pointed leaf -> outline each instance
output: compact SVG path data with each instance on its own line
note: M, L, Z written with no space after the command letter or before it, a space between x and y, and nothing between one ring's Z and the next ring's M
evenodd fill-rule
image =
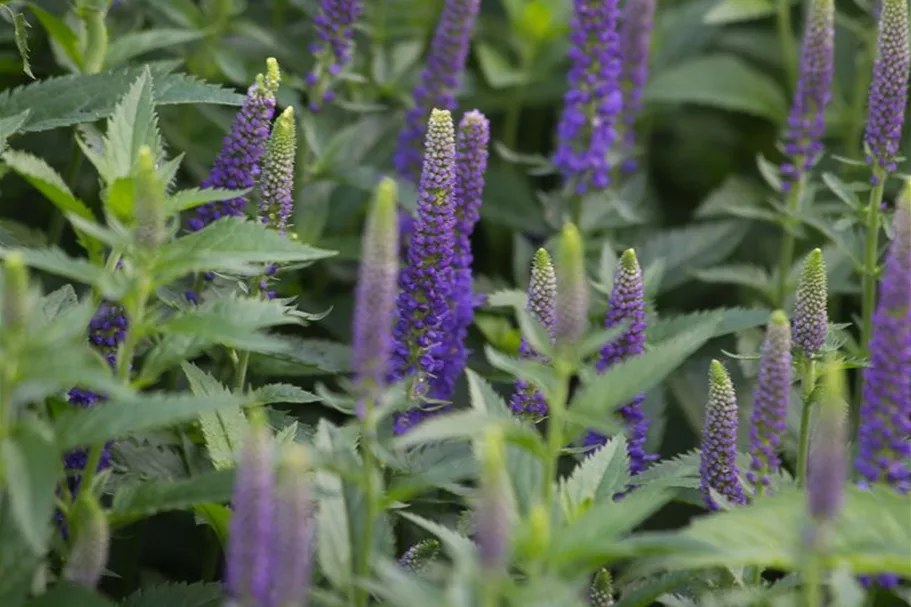
M248 426L247 420L242 410L238 408L202 413L199 418L200 426L211 461L216 469L233 468L244 438L247 434ZM191 363L186 362L181 365L194 395L202 397L216 397L230 395L230 391L214 378Z
M212 503L225 503L231 499L234 480L234 469L209 472L186 479L151 481L121 485L115 493L109 517L112 524L121 525L165 511L186 510L198 505Z
M40 554L44 552L49 534L48 522L53 512L54 502L54 489L60 474L61 460L50 429L37 420L25 420L17 425L13 434L0 442L4 480L13 489L9 493L11 511L24 538L35 552Z

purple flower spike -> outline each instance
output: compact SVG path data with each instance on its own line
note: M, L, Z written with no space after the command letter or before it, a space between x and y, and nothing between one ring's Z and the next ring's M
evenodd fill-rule
M509 480L506 476L505 447L502 430L498 428L488 429L480 444L481 474L480 496L474 512L475 534L480 560L485 571L492 573L499 573L505 568L510 540L509 506L507 489L510 485Z
M332 102L334 95L330 89L333 79L351 62L354 31L354 26L363 11L363 0L321 0L319 13L314 17L313 21L319 40L311 45L310 50L316 57L316 65L306 79L307 84L313 88L310 103L310 109L317 112L323 103Z
M488 156L489 124L483 114L475 110L465 114L459 125L456 146L456 176L454 192L454 204L456 220L456 232L453 259L454 282L451 290L452 306L451 326L446 333L449 355L444 358L444 365L438 380L439 398L450 399L454 393L456 381L466 366L468 355L465 343L479 299L473 290L472 271L472 255L470 237L479 218Z
M796 294L793 318L793 342L806 358L816 357L824 347L828 327L826 266L821 250L817 248L808 255L805 261Z
M532 267L528 293L527 310L537 321L541 323L553 340L554 330L557 283L553 264L547 251L542 248L537 251ZM514 393L510 401L510 407L514 414L523 418L536 421L546 415L548 408L543 394L526 380L517 378ZM545 358L534 351L523 336L518 352L522 358L546 362Z
M822 377L822 395L820 401L819 423L809 455L807 485L809 514L818 522L832 521L837 515L841 508L847 476L847 451L845 421L847 406L844 400L845 393L843 371L835 362L829 361L825 367Z
M393 357L392 382L411 377L413 381L412 395L419 399L426 395L436 399L440 389L437 380L443 368L447 342L446 335L451 313L450 300L454 274L452 264L455 242L454 234L456 223L454 200L455 170L455 134L450 112L446 110L434 110L430 118L417 212L405 266L400 276L394 335L396 342ZM396 429L403 431L419 421L424 415L406 413L397 416Z
M259 208L260 220L264 223L284 234L287 228L293 209L294 172L297 144L296 131L293 107L287 107L278 118L272 130L262 162L262 176L259 186Z
M398 560L398 565L414 574L419 574L427 570L430 564L434 562L440 555L440 541L434 538L429 538L420 541L407 550Z
M564 97L564 105L558 128L558 139L553 161L563 175L566 182L574 184L576 194L582 194L591 189L604 189L610 182L610 170L608 154L616 138L616 123L623 104L620 82L621 68L617 28L619 13L617 0L574 0L574 9L571 23L568 82L569 89Z
M778 452L782 438L787 429L787 417L791 379L791 348L790 329L787 317L782 311L774 311L770 317L765 341L762 350L758 378L753 397L753 408L750 431L750 446L751 464L746 478L757 487L768 487L770 483L770 474L776 473L780 466L780 460Z
M867 483L886 482L903 494L911 490L911 444L907 440L911 430L911 209L911 183L908 183L899 201L894 216L894 237L890 245L880 286L878 304L873 319L873 329L869 345L871 354L869 366L864 369L863 400L860 411L860 422L858 430L858 451L854 466Z
M260 162L265 149L275 108L275 95L280 79L280 72L276 60L270 58L267 62L267 72L265 76L261 74L249 89L243 105L233 123L231 132L224 140L222 148L215 160L209 175L201 184L201 188L232 189L245 189L254 187L260 174ZM186 224L191 231L198 231L223 216L243 216L248 199L243 196L233 199L213 202L197 207Z
M315 519L314 504L307 479L308 467L305 447L295 444L288 448L282 460L275 492L275 523L273 529L274 536L270 546L273 564L270 583L273 593L270 607L306 607L311 578L315 535Z
M374 398L384 388L389 371L393 345L392 328L394 320L399 268L398 251L399 247L396 207L397 190L395 181L385 177L377 187L373 203L364 231L355 305L353 339L353 364L360 398Z
M226 576L229 594L243 605L253 607L269 607L271 603L272 585L272 551L275 476L273 462L273 448L268 431L262 424L254 424L251 428L237 467L233 497L233 513L230 523L227 553Z
M624 6L620 22L620 55L622 59L621 81L623 90L622 119L620 126L623 136L624 169L628 171L635 170L636 161L630 157L636 145L636 134L635 125L643 106L643 89L648 78L651 36L656 3L655 0L627 0Z
M868 99L869 114L864 137L868 151L867 162L877 165L887 172L894 172L896 168L896 155L899 150L908 93L909 71L911 67L911 52L909 48L908 0L882 0L879 25L878 49Z
M414 107L406 113L405 126L398 138L398 144L394 159L395 168L402 178L416 183L422 165L422 144L425 138L427 120L433 108L454 111L456 107L455 94L464 70L470 47L470 42L481 0L445 0L442 11L419 82L413 93Z
M559 243L556 268L558 280L556 314L554 325L554 338L559 349L570 349L581 339L588 325L589 289L584 266L584 247L581 234L573 223L565 223L562 229Z
M736 446L738 419L736 396L730 376L719 361L713 359L709 374L709 392L702 439L700 472L701 478L700 488L705 504L710 511L718 510L719 506L712 496L713 490L734 504L746 504L746 499L740 481L736 462L737 450Z
M831 87L834 69L834 0L811 0L806 23L798 79L784 139L784 151L789 160L781 166L783 187L788 189L796 182L814 165L822 150L822 138L825 133L824 112L831 98Z

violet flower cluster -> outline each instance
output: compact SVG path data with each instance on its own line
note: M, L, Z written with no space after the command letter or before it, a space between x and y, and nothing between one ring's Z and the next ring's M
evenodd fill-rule
M420 541L408 549L398 560L399 566L415 574L423 573L440 555L440 541L434 538L429 538Z
M635 125L643 106L643 92L648 77L651 36L656 5L655 0L627 0L623 8L620 21L619 46L622 60L621 79L623 94L621 120L618 128L622 133L622 151L624 159L622 167L625 171L633 171L638 164L631 155L636 145L636 132Z
M701 481L700 488L706 506L710 511L718 510L719 506L712 495L713 490L733 504L746 504L746 499L739 477L739 471L736 463L738 416L736 396L731 379L723 365L718 360L713 360L709 371L709 391L702 438L700 470Z
M268 59L266 74L257 76L256 82L249 88L242 107L238 113L208 176L201 184L201 188L208 188L240 190L254 187L260 175L262 158L270 132L270 126L275 110L275 95L281 77L277 62L273 59ZM246 195L237 198L204 204L193 210L187 225L191 231L197 231L224 216L243 216L247 202Z
M541 247L536 253L532 266L528 292L527 309L531 316L544 326L553 343L556 308L557 279L551 259L547 251ZM513 413L520 417L535 421L547 415L548 408L543 394L526 380L519 378L515 384L515 391L511 398L509 405ZM534 351L523 336L519 348L519 353L521 358L546 362L545 358Z
M879 20L878 47L868 99L868 118L864 138L868 153L866 162L876 165L886 172L894 172L897 166L895 159L899 149L908 95L909 73L911 66L911 53L909 45L908 0L883 0Z
M619 337L603 346L596 367L600 374L616 364L642 354L645 346L646 315L642 272L634 251L630 249L623 253L616 271L605 320L605 327L610 329L628 322L628 326ZM649 421L642 409L645 394L640 394L618 410L624 422L628 436L628 451L631 475L635 475L644 470L655 457L645 451ZM602 446L607 438L591 430L583 441L586 446Z
M310 50L316 57L316 65L306 78L307 85L313 89L309 105L312 111L318 111L324 103L331 103L335 97L334 92L330 90L331 82L351 61L355 25L363 11L363 0L321 0L319 13L312 19L319 40L310 45Z
M825 133L825 110L832 96L831 89L834 70L834 0L812 0L810 6L806 23L798 79L784 139L784 151L789 159L781 165L782 187L787 191L814 165L822 150L822 138Z
M842 370L834 361L828 361L822 374L819 420L809 455L807 483L808 509L811 516L819 523L827 523L834 520L840 510L844 497L844 488L847 478L847 446L845 422L846 404L843 399L844 390Z
M817 248L808 255L804 263L796 294L793 318L793 342L805 357L812 358L818 355L824 346L828 328L828 318L827 301L828 297L826 269L825 262L821 250Z
M488 159L489 123L485 116L476 109L465 114L460 122L456 143L454 198L455 222L455 237L452 262L453 270L453 283L451 289L451 313L449 326L445 334L449 354L443 359L443 367L437 380L438 398L451 399L456 382L466 366L468 354L465 344L469 328L473 321L475 308L479 305L480 297L473 291L472 268L471 235L480 216L485 174Z
M603 189L610 183L610 170L608 155L616 139L616 123L623 104L620 85L621 69L617 28L619 15L618 0L575 0L571 25L569 57L571 64L568 74L568 90L564 97L564 105L558 127L558 138L554 161L567 183L573 184L576 194L583 194L590 189Z
M440 391L436 379L442 371L448 343L445 333L450 323L450 301L454 275L452 263L455 243L454 233L456 224L454 197L455 175L455 135L450 111L434 109L430 118L414 228L404 268L400 275L394 334L395 341L391 378L392 382L412 377L414 396L436 398ZM396 416L396 432L401 433L423 419L428 412L425 408L419 407Z
M301 446L291 446L281 461L280 474L276 476L274 448L268 430L260 424L254 424L244 445L238 465L233 494L233 514L230 521L226 565L226 582L229 596L245 607L285 607L306 605L310 582L315 532L312 500L306 478L308 471L306 457Z
M869 365L863 372L863 395L858 432L858 448L854 465L866 483L885 482L901 493L907 493L911 487L911 444L907 440L911 430L911 208L911 186L906 186L905 195L901 197L894 216L894 236L889 248L879 289L878 303L873 319L873 328L869 345L870 357Z
M406 113L404 129L400 132L394 160L395 168L401 177L415 183L422 168L422 145L425 140L427 120L433 109L456 110L455 93L464 70L470 47L470 42L481 0L445 0L442 11L418 85L413 91L414 107Z
M791 380L791 350L790 327L786 315L781 311L774 311L771 316L768 324L766 338L762 348L757 381L753 396L753 409L750 428L750 468L746 478L758 488L770 485L770 475L777 472L781 463L778 452L782 438L787 430L787 418Z

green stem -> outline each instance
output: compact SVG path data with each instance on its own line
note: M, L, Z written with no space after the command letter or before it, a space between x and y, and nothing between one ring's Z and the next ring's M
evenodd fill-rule
M802 380L802 410L799 434L797 471L798 484L801 487L805 485L807 474L807 466L809 447L809 432L816 378L815 373L815 361L811 360L805 362L805 370Z
M108 34L105 22L106 10L95 8L85 8L80 15L85 25L86 39L86 44L83 56L83 73L92 74L100 72L103 68L108 46Z
M366 508L361 549L358 557L356 573L358 578L364 579L370 574L370 557L372 552L375 520L380 516L379 500L380 496L376 482L377 474L377 462L375 454L376 426L373 397L365 398L362 428L362 445ZM366 607L369 598L367 590L361 585L355 585L354 602L358 607Z
M244 389L250 357L250 351L241 351L238 362L236 366L235 381L235 392L241 393Z
M804 570L804 583L803 587L804 593L804 607L822 607L821 568L820 558L817 554L813 554L809 559Z
M791 267L793 260L796 242L794 231L795 225L795 216L799 210L802 196L805 189L806 181L803 175L793 186L786 199L786 204L788 215L784 219L784 231L779 264L779 279L776 303L779 308L784 308L789 290L789 280Z
M555 514L558 504L554 503L554 487L557 481L559 461L563 445L563 427L569 389L570 374L564 364L557 359L554 366L556 373L556 392L552 400L549 404L549 414L547 430L547 443L548 447L543 486L543 504L552 509L551 512Z
M798 61L797 50L791 20L791 5L790 0L777 0L777 19L778 33L780 40L785 70L788 80L787 87L790 91L795 85L797 77L797 65Z

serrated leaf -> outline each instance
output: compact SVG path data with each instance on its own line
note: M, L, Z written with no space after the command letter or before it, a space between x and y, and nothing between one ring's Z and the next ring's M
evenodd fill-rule
M861 208L862 204L853 188L840 179L837 175L825 171L822 176L823 181L832 193L852 209L857 210Z
M471 439L477 437L479 432L492 423L494 418L476 410L464 410L435 416L412 429L406 434L395 439L393 444L396 449L405 449L426 443L454 439Z
M42 302L42 308L45 318L51 320L55 318L62 312L78 304L78 298L75 291L71 285L67 284L43 297Z
M718 54L698 57L684 62L657 74L647 85L644 93L646 101L652 103L689 103L714 107L730 111L741 112L768 119L775 124L782 124L787 117L788 105L784 92L773 79L734 56Z
M681 573L675 573L661 576L635 588L632 591L624 592L623 596L615 603L613 607L649 607L654 604L655 600L666 593L691 581L689 576Z
M439 524L433 521L412 513L406 512L400 512L399 516L430 532L440 539L443 546L454 560L459 561L465 561L474 550L474 546L468 538L449 528Z
M146 67L138 66L97 74L80 74L47 79L0 93L0 119L14 116L26 110L31 112L22 130L26 132L35 132L95 121L109 116L114 110L117 100L124 95ZM205 83L185 74L169 73L175 64L159 63L148 66L152 71L156 105L189 104L214 104L240 106L243 101L243 96L215 85Z
M732 264L728 265L722 265L696 271L692 274L697 280L708 283L737 285L763 292L767 290L771 279L766 269L752 264Z
M661 460L636 476L635 481L637 485L659 484L662 486L688 488L698 488L700 481L700 453L698 449L681 455Z
M59 47L70 61L75 68L82 69L82 53L79 47L79 39L77 35L65 21L33 3L29 3L29 8L49 36Z
M242 410L238 408L202 413L199 418L200 426L212 464L217 470L233 468L248 428L247 420ZM182 368L194 395L202 397L217 397L230 395L230 391L214 378L191 363L184 362Z
M27 120L30 113L29 109L18 114L0 119L0 152L5 151L8 138L19 130Z
M611 438L603 447L588 456L574 468L572 475L560 482L560 495L566 520L573 521L595 502L612 499L615 494L624 490L629 479L629 459L627 453L627 443L623 434Z
M288 338L289 348L287 352L273 356L271 361L267 359L254 359L255 367L263 369L263 374L284 374L293 376L302 374L306 370L318 370L327 374L347 373L352 370L352 358L351 349L348 345L327 340L312 339ZM286 367L277 367L273 362L281 361L280 366L288 363Z
M279 403L284 403L303 404L317 402L321 400L318 396L308 391L293 385L287 384L268 384L257 389L254 393L254 397L257 402L265 405Z
M663 341L701 324L713 322L717 323L711 337L714 338L741 331L765 324L768 320L771 310L759 308L752 309L742 308L721 308L714 310L706 310L682 315L661 317L650 323L647 332L649 342L654 343Z
M155 267L156 277L160 284L167 284L190 273L202 271L218 271L252 275L262 272L263 264L278 263L299 263L315 261L333 256L334 252L314 248L286 237L260 223L226 216L203 229L166 244L160 249Z
M104 63L106 67L114 67L126 63L131 59L149 52L172 47L199 39L207 35L204 29L195 30L164 28L153 28L140 31L127 33L119 37L111 43L107 50Z
M250 188L241 190L215 189L209 188L203 189L197 188L182 190L167 198L165 205L165 212L169 216L210 202L228 200L241 197L247 195L251 190Z
M104 139L105 163L103 167L96 167L104 180L109 184L120 178L130 177L141 146L148 145L156 159L161 153L161 142L158 130L151 71L147 67L131 85L126 94L122 96L107 122L107 127ZM121 215L127 218L132 217L132 208L123 210Z
M61 462L51 430L38 420L25 420L17 425L14 433L0 442L4 480L14 490L9 492L11 511L24 538L36 554L44 553L49 536L48 521L53 513L54 501L54 489L60 474Z
M555 378L552 370L549 365L536 361L516 358L504 355L488 345L484 347L486 356L491 365L498 369L505 371L516 377L524 379L540 390L546 400L552 398L554 391Z
M111 399L103 405L84 411L66 411L57 421L56 428L61 450L91 444L95 444L134 432L145 431L193 420L203 413L236 408L248 403L249 397L231 394L214 397L199 397L181 393L173 394L158 392Z
M0 248L0 258L5 258L13 250L20 252L26 265L89 285L96 287L104 297L117 300L123 293L123 284L112 275L106 272L103 268L96 266L84 259L68 257L62 250L54 248L42 249L14 249Z
M493 389L489 382L488 382L474 371L470 369L466 369L466 374L468 383L470 399L472 408L485 414L494 417L502 419L512 419L512 414L501 397Z
M14 39L17 48L23 63L23 71L30 77L34 79L35 77L31 69L29 58L28 35L27 31L30 26L23 13L19 12L13 13Z
M228 502L231 498L234 480L234 469L204 473L187 479L151 481L121 485L115 493L109 517L112 524L121 525L165 511L185 510L201 504Z

